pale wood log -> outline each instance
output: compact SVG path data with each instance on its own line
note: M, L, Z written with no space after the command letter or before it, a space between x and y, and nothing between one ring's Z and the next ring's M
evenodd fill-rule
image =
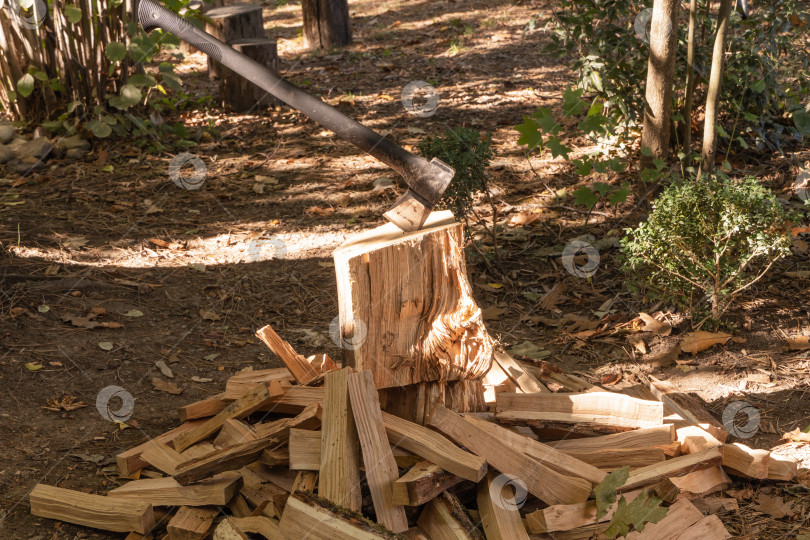
M305 46L311 49L319 48L330 49L347 45L351 42L351 33L348 4L347 0L302 0L303 33Z
M348 380L351 368L344 369L327 373L324 377L325 394L323 404L321 447L321 460L318 492L320 497L330 500L339 505L358 512L362 506L359 471L360 457L356 429L349 397Z
M263 464L269 467L282 466L289 467L289 452L287 448L280 448L278 449L267 449L262 452L260 460Z
M212 540L250 540L248 536L236 525L230 517L227 517L219 522L215 530L214 531Z
M205 27L206 31L221 41L227 43L246 38L264 38L262 10L261 6L249 4L236 4L210 10L205 14L208 18ZM208 76L213 79L220 76L221 65L209 56L208 61Z
M392 496L394 504L412 506L421 506L451 487L461 482L461 478L428 461L422 461L414 466L401 477L392 483Z
M530 540L518 509L518 504L515 500L515 495L512 491L512 486L500 484L496 480L498 475L494 471L489 470L486 478L479 483L477 491L478 510L487 540Z
M287 492L292 492L295 480L297 476L297 472L283 467L269 467L259 462L257 462L248 466L249 469L253 469L268 482L270 482Z
M655 447L648 448L620 448L618 449L606 448L602 450L582 451L574 451L566 450L564 453L580 461L605 471L612 471L627 466L633 469L646 466L665 461L666 455L663 449Z
M301 492L297 492L290 496L281 519L279 526L280 531L285 538L306 538L310 540L391 540L393 533L380 532L379 526L364 519L358 514L350 516L341 515L332 511L330 505L320 499L308 496Z
M634 531L627 535L627 540L645 540L649 539L660 540L673 540L683 531L703 518L703 514L690 502L685 499L681 499L668 508L667 514L659 523L652 524L648 523L645 527L644 531L640 532Z
M32 515L109 531L120 532L134 531L143 534L149 532L155 525L155 517L152 505L147 502L124 501L42 484L37 484L28 496Z
M716 447L702 452L681 456L664 462L637 469L631 473L629 478L618 490L625 491L653 484L667 477L677 476L718 465L722 462L723 458L721 451Z
M499 363L493 361L490 368L481 381L484 388L484 399L485 403L494 405L497 394L504 392L516 392L518 388L515 382L508 376Z
M220 449L206 456L189 461L177 467L174 477L180 485L187 485L193 482L204 479L221 472L238 469L257 460L263 451L270 446L277 444L276 439L260 439L249 441L225 448Z
M595 501L588 501L574 504L562 505L555 505L526 514L526 527L531 534L540 534L562 531L567 531L591 525L596 522L597 507ZM599 524L611 520L616 505L609 508L607 514L598 520ZM628 503L635 499L642 490L635 490L623 494Z
M151 439L139 445L124 451L116 455L116 463L121 477L130 477L149 464L141 459L142 454L150 445ZM172 445L174 440L183 433L190 432L198 426L202 424L202 421L195 421L186 423L158 436L154 439L168 445Z
M321 431L315 431L295 429L291 429L289 436L289 454L290 458L289 465L290 470L307 471L316 471L320 470L321 460Z
M218 435L213 441L213 445L218 448L224 448L250 441L257 440L259 437L251 426L235 418L225 420Z
M446 438L434 431L417 424L409 422L387 413L383 413L383 419L390 444L396 447L401 447L425 459L462 478L476 482L480 481L486 472L487 467L485 459L460 449Z
M771 453L768 468L768 474L767 478L770 480L787 481L793 480L796 476L798 472L798 463L797 459L791 456L784 456Z
M153 540L154 538L152 534L147 534L145 535L140 533L134 532L130 532L124 540Z
M300 471L296 476L291 492L304 491L313 492L317 485L317 473L310 471Z
M693 425L688 425L676 429L677 441L680 442L683 453L695 453L706 449L719 447L724 444L701 427Z
M213 527L214 519L219 513L217 509L182 506L166 525L170 540L203 540L209 533Z
M156 439L150 441L145 451L141 455L141 459L153 467L169 475L175 475L177 467L187 461L183 456L172 448Z
M184 461L185 462L204 457L217 450L211 441L202 441L191 446L180 453Z
M276 397L270 400L269 404L259 410L283 414L299 414L308 406L312 403L322 404L324 393L324 387L293 386L285 389L282 395Z
M724 540L731 537L731 535L726 528L720 518L716 515L710 515L702 518L696 523L673 538L676 540L703 540L707 539L718 540Z
M514 384L524 393L549 393L550 391L533 375L522 366L522 364L503 351L495 351L493 357L495 361Z
M598 451L604 448L623 448L627 449L640 448L646 448L669 444L675 441L676 433L674 427L670 424L663 424L657 426L614 434L595 437L563 440L549 442L548 445L565 452L570 451Z
M155 506L171 506L184 505L189 506L226 505L230 499L238 489L240 484L240 476L232 474L226 474L185 486L178 483L175 479L170 477L154 479L135 480L112 490L108 492L108 497L112 497L150 503Z
M230 403L225 397L225 392L199 401L180 407L179 412L180 421L185 422L191 420L215 416Z
M430 214L423 229L405 234L391 223L352 238L334 252L340 315L340 331L346 363L359 371L372 370L377 388L387 388L429 381L450 381L464 379L481 379L491 366L494 342L485 329L480 308L475 303L467 276L463 250L464 242L462 225L457 223L449 210Z
M261 438L272 438L282 443L288 440L290 430L294 428L310 430L319 428L321 424L323 410L320 403L313 402L305 406L301 412L292 418L285 418L267 423L254 424L253 428L257 436Z
M321 366L322 371L313 366L306 358L296 352L291 345L280 337L269 324L257 331L256 335L282 360L289 371L298 382L299 384L306 385L320 378L324 373L336 370L337 366L330 359Z
M673 477L669 480L680 490L678 498L696 499L727 488L731 486L731 481L723 469L718 466L705 469L699 471L695 471L679 477Z
M770 460L770 451L761 449L753 449L740 443L727 444L722 446L722 466L731 474L758 479L767 479Z
M425 382L400 387L383 389L379 391L381 407L387 412L411 422L423 425L429 417L437 404L441 404L451 409L460 412L474 412L486 410L485 390L483 381L478 380L466 379L458 381L446 381Z
M592 392L581 394L516 394L503 393L498 395L496 406L496 418L516 420L545 420L557 422L584 423L629 428L647 428L663 424L663 403L641 400L620 394L605 392Z
M236 493L231 500L227 505L233 516L238 517L243 517L250 516L252 512L250 507L247 503L244 497L240 493Z
M679 392L675 386L669 382L650 377L650 390L656 398L664 403L665 409L679 415L687 425L695 425L701 428L723 443L727 440L728 434L721 422L714 417L697 398L686 393ZM676 422L676 429L683 426Z
M423 509L417 522L419 527L432 540L484 540L484 536L480 532L456 497L446 491L431 500Z
M273 520L263 516L250 516L246 517L238 517L230 518L231 523L240 530L246 533L251 533L258 534L269 540L288 540L282 534L279 525Z
M371 494L377 522L396 533L403 532L408 529L408 521L402 504L393 504L391 484L398 479L398 469L388 441L373 376L369 370L347 375L347 380L352 412L361 448L367 483Z
M261 383L268 383L272 381L277 381L283 384L293 378L292 375L287 368L272 368L270 369L243 371L236 374L229 378L227 382L225 392L218 395L226 400L232 400L237 399L254 388Z
M279 102L268 92L247 79L230 70L227 66L218 65L220 78L219 95L222 106L235 112L249 113L263 110ZM279 61L276 39L258 38L245 38L235 40L229 43L234 49L261 65L277 73L279 69Z
M465 416L466 420L472 423L514 450L525 454L559 473L570 476L582 478L594 484L600 484L608 473L557 449L511 431L491 422L479 419L473 416Z
M592 483L581 478L566 476L511 448L499 439L444 407L438 406L429 422L430 426L440 431L459 444L481 457L485 458L487 463L502 473L512 475L518 478L525 484L528 491L548 504L574 503L586 500L591 493Z

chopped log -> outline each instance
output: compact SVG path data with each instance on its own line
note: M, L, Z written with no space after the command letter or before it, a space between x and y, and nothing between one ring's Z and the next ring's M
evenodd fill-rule
M514 381L508 376L499 363L493 361L490 368L487 373L482 379L482 384L484 388L484 400L486 404L495 404L497 394L504 392L516 392L518 387Z
M629 478L618 490L625 491L653 484L667 477L677 476L718 465L722 462L723 457L721 451L717 447L703 452L681 456L664 462L651 465L637 469L631 473Z
M146 449L141 455L141 459L153 467L169 475L175 475L178 466L187 461L183 456L172 448L156 439L150 441Z
M378 525L368 521L359 514L334 507L329 501L313 497L301 492L297 492L290 496L279 525L280 530L284 538L306 538L310 540L392 540L396 536Z
M221 521L219 522L213 534L213 540L250 540L248 536L239 528L233 520L234 518L226 517Z
M302 0L303 31L305 46L310 49L331 49L348 45L351 41L351 34L348 4L347 0Z
M665 461L666 455L663 449L656 447L648 448L607 448L602 450L582 451L574 451L566 450L564 453L591 466L608 471L612 471L627 466L633 469L646 466Z
M261 455L260 461L265 465L269 467L280 466L289 466L289 452L286 448L282 449L264 450Z
M244 497L238 492L230 501L227 506L233 516L237 517L241 517L250 516L252 512Z
M272 402L274 398L284 393L277 380L267 383L260 383L250 391L229 405L219 413L192 430L181 434L175 439L174 446L176 450L181 451L217 432L227 419L244 417Z
M670 423L621 433L588 438L571 439L549 442L548 445L565 452L572 451L598 451L605 448L622 448L626 449L639 448L647 448L672 443L675 439L676 433L674 428Z
M512 486L498 483L495 471L489 470L486 478L479 483L477 493L478 509L487 540L530 540L518 510L519 504L515 500L515 495L512 491Z
M269 467L259 462L257 462L246 467L253 470L268 482L272 483L286 492L292 492L294 483L298 473L285 468L275 468Z
M668 510L666 516L657 523L648 523L642 532L634 531L627 535L627 540L644 540L648 539L663 540L673 540L683 531L699 521L703 518L703 514L690 502L686 499L682 499L673 504Z
M273 398L268 405L264 406L259 410L283 414L299 414L308 406L312 403L321 405L323 401L324 391L324 387L293 386L284 390L284 393L280 396Z
M187 485L193 482L207 478L221 472L238 469L257 460L264 449L277 443L276 439L257 439L218 450L204 457L195 459L178 466L174 478L182 485Z
M210 10L205 14L208 18L205 27L206 31L221 41L227 43L246 38L264 38L262 10L261 6L249 4L236 4ZM211 79L219 78L221 65L208 55L208 74Z
M484 540L484 536L480 532L456 497L446 491L429 502L424 508L417 522L420 529L424 531L431 540Z
M210 441L202 441L191 446L180 453L184 462L204 457L219 449Z
M118 532L134 531L143 534L148 533L155 525L155 515L151 504L144 502L123 501L43 484L37 484L29 494L29 498L32 514L39 517L54 519L103 530Z
M214 519L219 513L218 509L202 508L195 508L186 506L182 506L166 525L167 531L171 540L202 540L207 537L213 527Z
M482 381L465 379L460 381L447 381L425 382L400 387L381 389L379 393L382 410L409 421L423 426L437 404L442 404L450 409L460 412L472 412L481 411L487 408L485 397L485 389Z
M334 251L339 305L340 333L346 364L359 371L372 370L377 389L382 389L433 381L452 381L464 379L481 379L491 367L494 342L486 330L480 308L475 303L467 276L464 254L463 228L448 211L432 212L423 229L403 234L398 227L390 223L356 236ZM456 401L465 402L464 396L456 396Z
M548 467L562 474L582 478L593 484L600 484L607 475L607 473L591 465L554 448L529 438L513 432L494 423L489 422L470 416L464 418L477 426L506 445L515 450L531 457Z
M262 110L279 103L271 94L257 86L252 82L232 71L224 65L218 65L220 80L219 93L222 106L235 112L251 112L255 110ZM279 69L279 62L276 39L260 38L242 38L229 43L234 49L255 61L259 64L277 73Z
M398 446L391 445L392 452L399 468L409 468L424 460L419 456L414 454Z
M236 517L230 518L231 524L240 530L246 533L261 534L266 540L288 540L282 534L278 524L273 520L263 516L250 516L248 517Z
M225 420L219 433L213 442L214 446L218 448L224 448L246 442L255 440L259 438L253 428L247 424L234 418Z
M605 392L592 392L581 394L533 394L503 393L498 396L496 404L496 417L515 420L544 420L558 422L583 423L628 428L648 428L663 424L663 403L641 400L620 394Z
M690 425L681 427L676 429L677 439L681 444L682 451L685 453L696 453L693 451L701 451L706 449L719 447L724 444L699 426Z
M130 532L124 540L153 540L154 538L152 534L148 534L144 535L136 532Z
M658 380L654 377L650 377L651 381L649 387L653 395L662 402L668 410L680 416L687 425L695 425L705 430L719 441L724 443L728 437L728 433L723 426L704 406L698 399L686 393L679 392L671 382ZM684 427L676 423L676 428Z
M183 422L195 419L206 418L216 415L230 403L225 398L226 394L224 392L205 399L180 407L179 412L179 418Z
M229 378L226 384L225 392L218 395L226 400L233 400L237 399L254 388L261 383L268 383L273 381L277 381L283 384L291 379L292 375L287 368L273 368L269 369L244 371L236 374Z
M789 481L794 479L798 472L798 463L797 459L791 456L784 456L771 453L768 468L768 479L770 480Z
M674 540L703 540L707 539L718 540L724 540L731 537L731 535L726 528L720 518L716 515L710 515L702 518L696 523L681 533L674 537Z
M290 459L289 466L290 470L307 471L316 471L320 470L321 460L321 432L319 431L292 429L289 435L289 453Z
M391 486L398 478L398 469L387 438L377 393L372 374L369 370L356 373L348 374L347 381L352 412L361 448L367 483L371 494L377 522L396 533L403 532L409 528L403 505L393 503Z
M680 490L678 498L686 498L691 500L704 497L712 493L726 489L731 485L731 481L723 469L718 466L692 472L680 477L674 477L670 479Z
M502 351L495 351L493 357L495 361L514 384L524 393L549 393L550 391L536 378L528 371L516 360L508 354Z
M448 472L428 461L420 461L401 477L394 481L392 485L392 491L393 505L421 506L451 487L463 480L459 477Z
M321 442L321 459L318 490L319 496L354 511L359 511L362 506L359 471L360 459L356 428L349 397L348 380L351 368L344 369L327 373L324 377L325 396L324 394Z
M291 492L304 491L313 492L317 485L317 473L309 471L299 471L295 478Z
M753 449L740 443L727 444L722 446L722 464L726 471L733 475L759 479L767 479L770 460L770 452L767 450L757 449Z
M173 506L184 505L188 506L225 505L238 489L241 483L239 475L228 474L204 480L184 487L171 477L137 480L129 482L108 492L109 497L119 498L150 503L155 506Z
M273 329L269 324L257 331L256 335L279 357L299 384L306 385L318 379L327 372L336 370L337 366L330 359L322 365L321 370L317 369L304 357L297 353L288 342L284 341Z
M555 505L526 514L526 527L531 534L542 534L560 531L567 531L591 525L596 522L597 507L594 500L585 502L567 505ZM643 490L635 490L623 494L627 502L632 502ZM599 519L599 523L610 521L615 510L615 505L608 509L607 514Z
M525 484L528 491L549 505L581 502L587 499L591 493L592 483L581 478L566 476L519 452L506 445L502 440L442 406L438 406L428 424L440 431L460 445L465 447L477 455L486 459L487 463L502 473L515 476Z
M446 438L434 431L417 424L409 422L387 413L382 414L390 445L401 447L421 457L438 465L449 472L463 478L477 483L482 479L487 469L486 460L461 449Z
M289 433L292 428L311 430L321 427L322 413L322 406L318 403L312 402L307 405L298 415L293 418L285 418L273 422L253 425L257 436L263 438L271 437L282 443L286 442L289 437Z
M150 445L151 439L141 444L128 450L123 451L116 455L116 463L121 477L130 477L149 464L141 459L142 454ZM180 426L158 436L154 439L170 446L176 438L183 433L190 432L198 426L202 424L202 421L185 422Z

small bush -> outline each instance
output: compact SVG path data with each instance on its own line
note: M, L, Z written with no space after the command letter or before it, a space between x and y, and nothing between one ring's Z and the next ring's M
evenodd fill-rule
M786 212L774 196L751 177L739 181L720 175L699 180L676 183L667 188L657 200L647 220L634 229L626 229L627 235L622 241L622 248L626 256L625 269L631 275L631 285L659 299L673 302L682 307L692 309L709 300L712 317L716 323L738 294L761 278L777 260L788 254L791 244L789 228L794 216Z

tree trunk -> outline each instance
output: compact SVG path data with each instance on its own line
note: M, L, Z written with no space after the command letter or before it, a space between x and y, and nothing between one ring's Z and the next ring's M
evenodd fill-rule
M683 141L684 152L688 158L691 155L692 113L695 84L695 79L694 54L696 45L695 40L695 34L697 11L697 0L690 0L687 52L686 97L685 95L684 115L683 113L685 128L683 131L684 143Z
M347 0L302 0L303 24L303 32L305 44L309 49L341 47L347 45L351 42L351 33Z
M700 168L703 173L711 173L713 169L716 146L716 131L715 127L718 115L718 105L721 89L724 64L724 54L728 27L732 5L732 0L721 0L718 22L718 29L715 39L707 98L702 151Z
M262 11L261 6L249 4L237 4L209 10L206 15L212 20L206 23L206 31L218 39L228 44L238 40L265 37L264 33ZM221 65L208 56L208 73L210 79L220 78Z
M483 390L479 381L488 371L492 362L494 342L484 326L481 310L475 303L467 277L463 246L463 229L449 211L432 213L422 230L405 234L390 223L353 238L334 252L338 287L340 340L344 351L344 362L358 370L371 369L378 389L395 389L382 401L408 403L411 418L422 418L436 402L451 403L466 409L477 409L483 406Z
M220 65L220 96L222 105L236 112L245 112L257 109L264 109L275 103L275 98L266 91L260 88L253 83L233 72L225 66ZM271 39L256 38L233 41L230 46L261 64L273 70L278 72L278 58L276 41Z
M650 39L650 51L646 87L646 101L641 148L650 148L651 155L642 157L642 168L650 168L654 158L667 159L669 149L672 108L672 94L677 44L678 0L654 0Z

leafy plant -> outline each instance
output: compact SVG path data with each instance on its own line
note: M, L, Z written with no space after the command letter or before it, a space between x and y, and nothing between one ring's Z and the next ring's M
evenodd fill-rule
M594 488L597 511L596 516L596 524L597 528L600 519L606 515L611 507L617 504L607 528L604 533L607 537L612 539L618 536L626 537L631 531L643 531L647 523L656 523L664 518L668 509L661 506L662 500L649 494L645 488L635 499L628 503L623 494L617 502L617 489L623 485L629 477L629 467L625 466L608 474L602 482Z
M450 209L456 218L464 221L469 229L471 220L487 230L492 239L496 258L500 258L498 247L496 226L497 216L497 207L492 199L489 187L489 178L486 170L493 155L491 148L492 140L489 134L482 135L477 131L466 128L447 129L442 135L425 137L419 145L420 153L428 159L437 158L446 163L455 169L455 176L445 192L440 206ZM482 194L492 211L491 225L475 208L475 194Z
M738 294L758 281L776 261L788 254L791 243L789 225L796 217L785 210L775 197L752 176L737 181L719 172L717 176L705 177L697 181L682 181L671 184L655 202L648 220L634 229L626 229L627 236L622 240L622 248L626 256L624 268L630 274L632 286L663 300L691 309L707 300L711 307L711 318L717 323Z

